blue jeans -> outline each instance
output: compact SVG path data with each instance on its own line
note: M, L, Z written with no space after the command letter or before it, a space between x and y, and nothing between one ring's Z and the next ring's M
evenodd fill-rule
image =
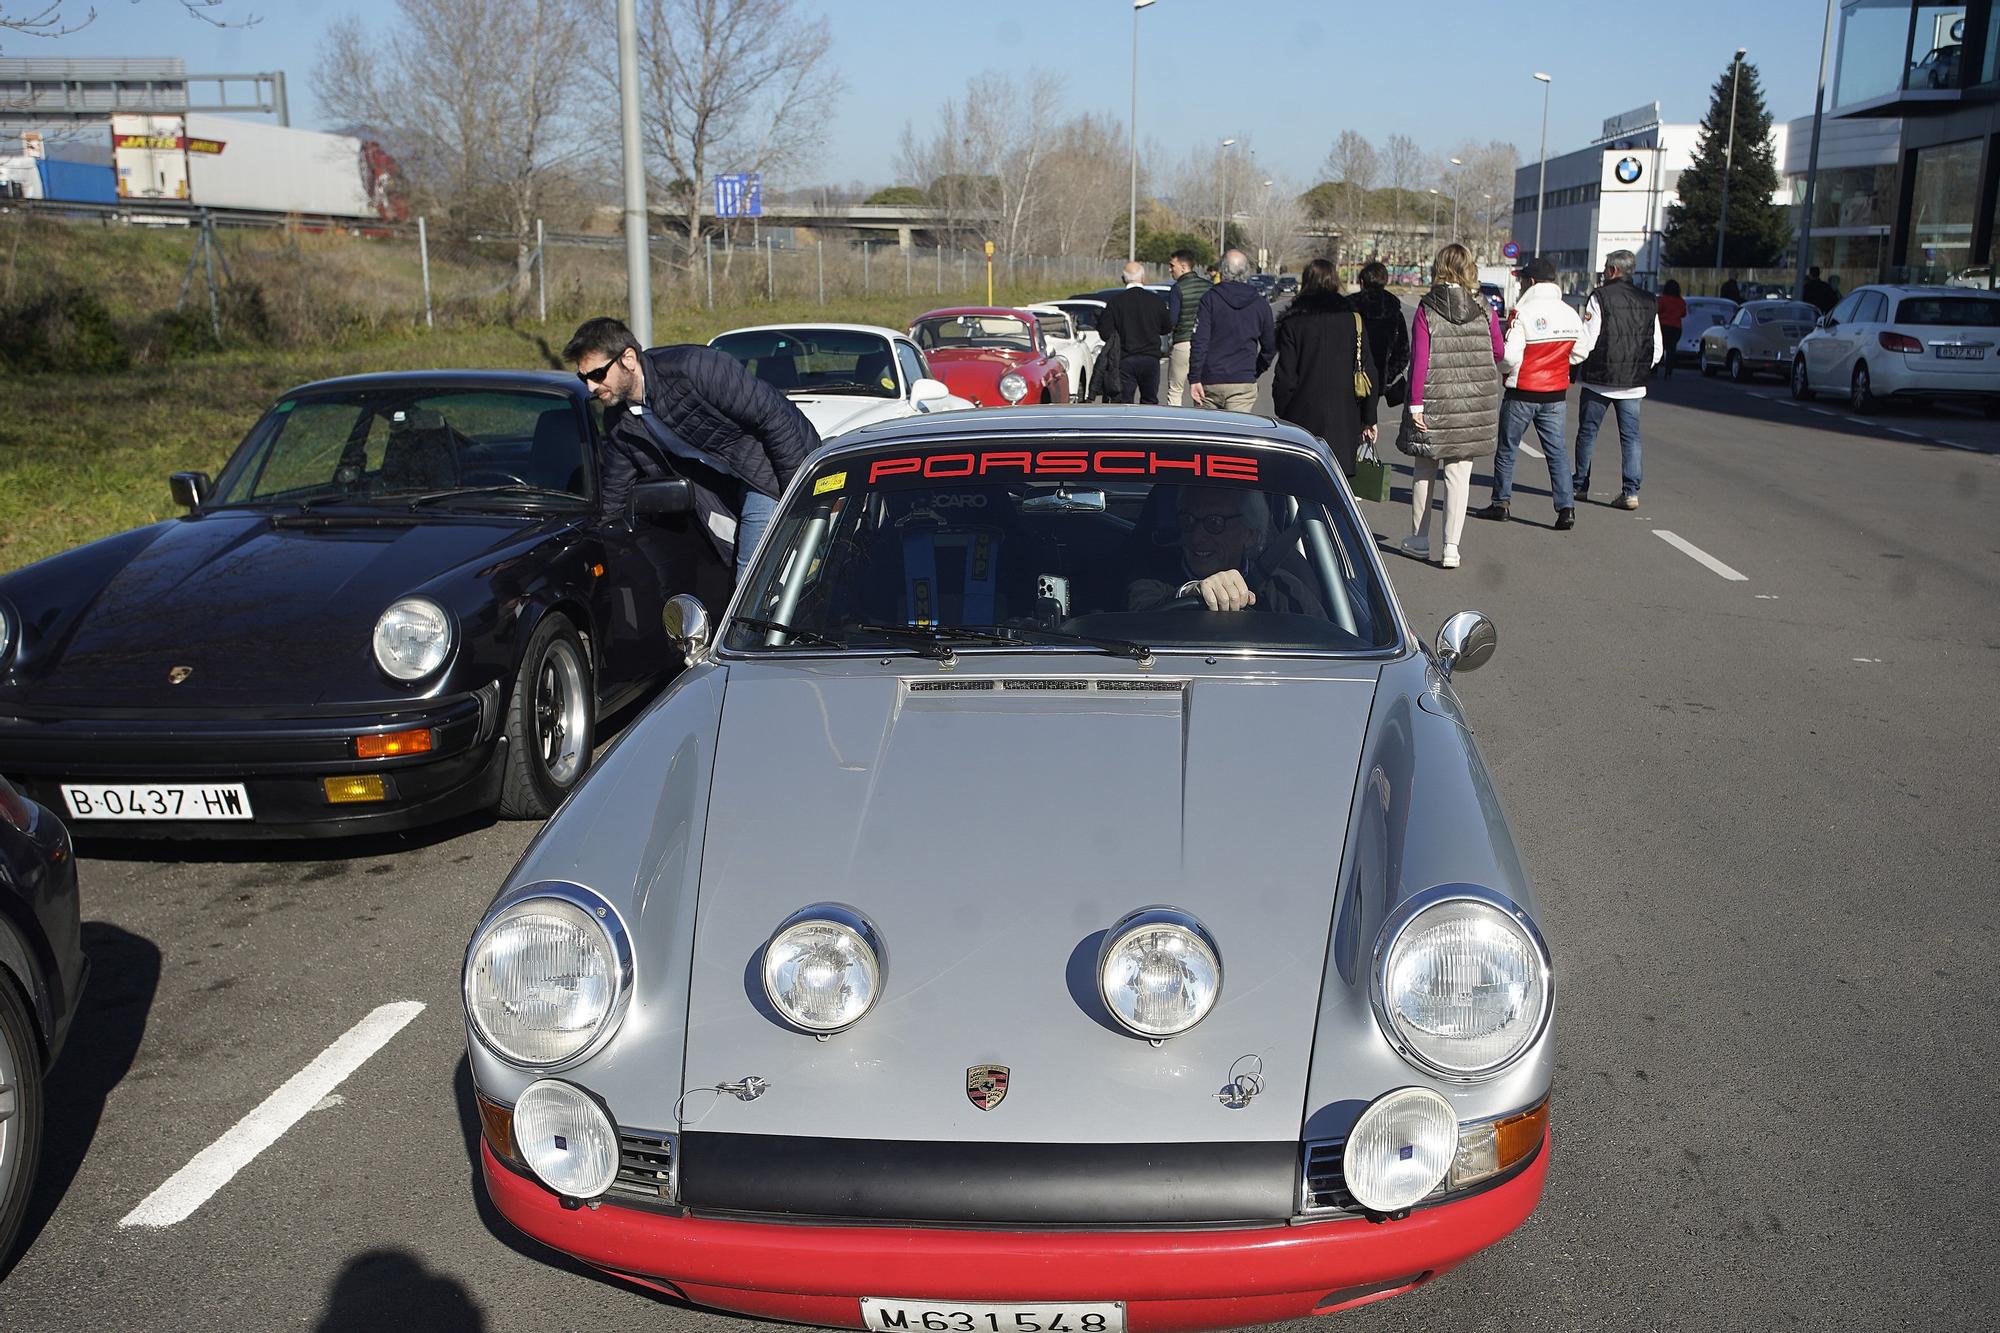
M1564 438L1566 403L1561 399L1545 402L1508 399L1503 402L1493 472L1492 501L1505 503L1511 500L1516 448L1532 423L1546 458L1554 507L1559 510L1573 507L1574 501L1567 445Z
M742 499L735 544L735 573L739 581L744 577L759 541L775 513L777 502L760 492L746 488Z
M1615 409L1622 453L1622 477L1621 494L1638 495L1641 483L1641 445L1639 420L1643 398L1609 399L1594 393L1586 386L1580 394L1579 426L1575 444L1575 459L1572 488L1576 494L1588 493L1590 483L1590 471L1594 444L1601 422L1607 410Z

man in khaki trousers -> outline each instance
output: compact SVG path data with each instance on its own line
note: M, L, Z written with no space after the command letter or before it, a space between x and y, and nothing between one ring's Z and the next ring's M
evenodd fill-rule
M1167 299L1172 329L1167 390L1164 402L1170 406L1184 406L1188 401L1189 366L1192 338L1201 299L1213 285L1206 275L1196 270L1195 255L1183 248L1170 255L1168 267L1172 283Z
M1251 266L1243 251L1229 250L1220 265L1220 281L1201 298L1190 347L1189 394L1193 403L1232 411L1255 412L1260 378L1275 358L1275 323L1269 301L1247 282Z

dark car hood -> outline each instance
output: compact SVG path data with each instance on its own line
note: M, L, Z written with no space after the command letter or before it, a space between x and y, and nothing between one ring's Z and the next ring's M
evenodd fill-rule
M41 627L53 640L33 653L28 700L65 706L290 707L385 693L372 657L372 628L386 605L459 566L499 557L508 549L545 533L550 521L507 517L427 517L420 523L356 515L321 523L225 511L167 523L92 590L65 589L62 622ZM170 684L169 671L190 667L183 684Z

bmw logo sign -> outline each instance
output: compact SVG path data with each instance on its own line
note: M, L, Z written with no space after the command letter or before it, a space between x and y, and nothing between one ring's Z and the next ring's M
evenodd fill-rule
M1628 185L1638 181L1642 173L1642 163L1635 157L1627 156L1619 161L1614 168L1614 173L1617 180Z

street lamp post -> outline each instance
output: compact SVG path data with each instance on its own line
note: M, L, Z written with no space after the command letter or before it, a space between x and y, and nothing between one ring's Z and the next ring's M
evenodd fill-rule
M1131 85L1131 113L1129 125L1130 155L1130 186L1128 244L1128 261L1136 260L1136 147L1137 125L1137 83L1139 67L1139 11L1157 0L1133 0L1132 80Z
M1546 150L1549 95L1553 76L1542 72L1534 72L1533 77L1544 84L1544 105L1542 119L1539 178L1536 205L1536 225L1534 254L1539 257L1542 251L1542 221L1546 190L1547 149Z
M1822 45L1806 179L1798 236L1794 296L1796 300L1804 301L1804 286L1808 267L1823 112L1831 27L1834 20L1834 0L1828 0L1823 29Z
M1722 187L1715 265L1720 270L1724 264L1724 245L1726 233L1731 172L1733 168L1733 148L1734 126L1742 60L1748 48L1737 48L1732 64L1732 87L1730 117L1725 154L1725 166Z
M1481 257L1490 256L1492 252L1491 241L1492 193L1481 193L1483 208L1481 222Z
M1217 256L1219 265L1222 255L1227 251L1226 238L1228 166L1225 158L1221 163L1221 199L1218 218L1218 237ZM1219 147L1225 150L1235 145L1238 141L1233 137L1222 139Z
M1461 158L1455 157L1449 157L1449 163L1454 168L1453 175L1453 228L1454 240L1459 236L1459 194L1463 163Z
M1438 209L1442 193L1437 188L1429 188L1428 192L1432 197L1432 225L1430 234L1431 248L1435 251L1438 247L1436 234L1437 228Z
M652 308L647 231L645 180L641 142L637 47L637 18L635 0L620 0L616 10L619 45L622 168L624 201L623 215L628 287L628 326L641 347L652 345Z

